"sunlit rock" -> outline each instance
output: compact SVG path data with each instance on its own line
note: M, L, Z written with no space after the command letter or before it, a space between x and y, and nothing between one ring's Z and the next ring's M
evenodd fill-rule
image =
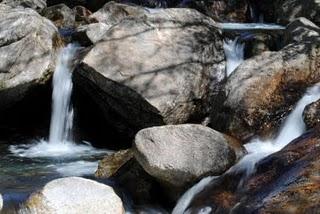
M124 208L121 199L116 194L112 188L106 185L87 179L76 177L68 177L54 180L48 183L38 192L31 195L25 204L25 207L22 211L33 213L42 214L85 214L89 213L104 214L124 214Z
M174 187L181 190L205 176L210 175L220 175L237 162L246 153L237 141L214 130L200 125L185 124L183 125L172 125L143 129L135 136L134 153L135 157L138 161L148 173L160 181L165 185L168 185L167 191L170 191L170 187Z

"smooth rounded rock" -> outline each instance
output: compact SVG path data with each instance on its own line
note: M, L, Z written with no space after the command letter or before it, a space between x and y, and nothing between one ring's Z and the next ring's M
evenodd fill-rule
M4 4L0 4L0 91L0 111L9 107L24 98L33 89L38 86L46 84L52 76L56 60L57 52L61 45L61 41L57 29L51 21L41 16L34 10L27 8L12 8Z
M240 146L236 149L231 139L216 131L204 126L192 124L185 124L183 125L169 125L144 129L137 133L134 143L134 153L135 157L142 166L150 175L167 184L177 187L181 187L191 183L207 175L220 175L232 166L236 162L237 158L236 151L237 149L242 151L242 156L244 149Z
M25 210L28 212L40 214L85 214L89 213L102 214L124 214L124 208L121 199L116 194L112 188L106 185L91 180L78 177L69 177L54 180L48 183L38 192L31 195L25 205Z

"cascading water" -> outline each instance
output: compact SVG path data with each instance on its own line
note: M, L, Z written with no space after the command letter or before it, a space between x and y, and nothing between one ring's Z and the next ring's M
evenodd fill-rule
M286 28L280 25L274 24L256 23L218 23L217 26L221 28L223 30L242 30L246 31L255 30L283 30Z
M308 89L304 96L299 100L294 109L289 115L286 119L282 125L278 134L276 138L271 140L263 141L259 139L255 139L246 144L245 147L249 153L234 166L225 173L233 173L239 171L245 171L247 176L253 173L255 169L255 164L260 160L282 149L293 140L298 137L302 135L306 130L304 122L302 118L303 110L307 105L320 99L320 83ZM213 181L219 177L207 177L202 180L191 188L182 196L173 210L173 214L179 214L188 213L187 209L194 196L204 189L206 185Z
M76 44L70 44L62 50L59 55L53 78L52 109L51 121L50 128L49 141L41 140L38 142L31 144L13 145L9 148L11 152L21 157L73 157L77 157L90 154L101 153L102 151L95 150L89 143L75 144L72 140L73 112L70 102L72 91L72 79L73 59L79 48Z
M233 40L230 40L228 39L224 41L224 50L226 57L227 64L226 65L226 73L228 77L243 61L244 59L244 44L239 42L239 37L237 37Z
M77 47L72 44L62 50L59 56L56 71L54 72L53 81L52 106L52 112L50 128L49 143L52 144L57 144L64 143L71 139L72 128L73 124L73 110L70 104L70 100L73 86L72 79L72 60L77 51Z
M99 160L107 153L112 153L112 151L103 150L94 148L87 142L76 143L72 141L73 110L71 106L72 82L73 59L79 48L75 45L71 44L61 50L57 61L57 65L55 70L53 79L52 110L49 139L47 140L24 140L23 145L19 140L18 142L0 143L0 151L10 151L0 154L0 189L1 193L4 197L5 204L18 204L24 201L29 194L46 183L56 178L67 176L92 176L97 168Z

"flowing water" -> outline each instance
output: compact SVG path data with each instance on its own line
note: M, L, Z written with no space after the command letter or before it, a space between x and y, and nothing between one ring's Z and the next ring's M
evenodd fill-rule
M48 140L42 139L37 140L31 139L26 139L21 142L0 142L0 192L3 196L5 209L23 201L32 192L47 182L56 178L68 176L79 176L92 177L95 170L97 169L98 161L102 156L111 151L101 150L96 149L87 142L75 143L72 139L73 111L71 103L73 59L79 47L72 44L62 49L58 58L57 64L53 79L52 110L49 139Z
M242 30L246 31L255 30L285 30L285 27L280 25L274 24L256 23L219 23L218 26L220 26L221 29L228 30Z
M260 160L280 150L296 138L302 135L306 130L304 122L302 118L304 109L307 105L320 99L320 85L318 84L308 89L304 96L299 100L294 109L289 115L283 123L278 134L276 138L265 141L261 140L258 138L253 140L245 145L248 152L248 154L234 166L225 173L233 173L239 171L245 171L247 176L253 173L255 169L255 164ZM194 196L200 192L211 182L218 177L207 177L202 180L191 188L182 196L173 210L173 214L179 214L188 213L187 209Z
M227 39L224 41L224 50L226 57L226 73L228 77L244 60L244 44L240 42L239 41L239 37L237 37L233 40Z

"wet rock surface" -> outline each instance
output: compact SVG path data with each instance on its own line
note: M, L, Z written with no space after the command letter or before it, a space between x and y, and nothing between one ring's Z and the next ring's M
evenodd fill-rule
M320 100L317 101L310 104L304 109L303 116L304 121L308 129L310 129L316 127L320 122L320 115L319 117L320 109Z
M306 88L316 83L320 80L319 65L319 38L311 36L299 43L294 43L287 46L277 52L263 52L262 54L249 59L242 63L233 73L227 81L218 103L213 107L211 126L215 129L226 133L244 141L255 135L266 136L272 135L295 104L300 99Z
M227 174L212 182L205 190L198 194L189 207L190 213L196 213L205 207L210 207L213 213L229 213L232 209L232 213L314 213L319 207L319 169L319 154L320 150L318 149L320 141L319 130L319 126L292 142L282 150L265 158L257 163L255 173L246 178L241 173L235 174Z

